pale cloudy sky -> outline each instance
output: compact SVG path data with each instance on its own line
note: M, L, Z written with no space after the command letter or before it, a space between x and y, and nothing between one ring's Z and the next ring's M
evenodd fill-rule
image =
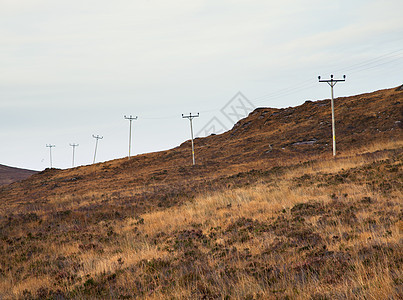
M240 90L255 106L284 107L299 105L308 99L316 100L329 98L330 88L317 82L317 75L325 77L347 75L347 81L336 86L336 96L345 96L397 86L403 83L403 0L346 0L334 1L312 0L296 1L186 0L113 0L0 0L0 164L40 170L49 166L49 152L45 144L53 144L53 166L66 169L71 166L72 149L68 143L79 143L76 153L76 164L90 164L93 158L95 142L91 134L98 134L105 137L99 143L97 162L127 156L129 123L122 115L135 115L140 117L133 124L133 150L134 154L156 151L176 146L189 138L189 122L181 118L182 113L201 113L194 123L196 133L214 117L228 128L232 126L220 110Z

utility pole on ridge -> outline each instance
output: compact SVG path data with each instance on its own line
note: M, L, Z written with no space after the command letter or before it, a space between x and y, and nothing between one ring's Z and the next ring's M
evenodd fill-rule
M334 106L334 95L333 88L336 84L338 82L344 82L346 77L346 75L343 75L343 79L333 79L333 75L329 75L331 79L327 80L321 80L321 76L318 76L319 82L327 82L331 88L331 103L332 123L332 130L333 150L333 156L336 156L336 142L335 125Z
M193 118L199 117L199 113L196 114L198 115L192 115L191 113L187 116L186 117L183 113L182 116L182 118L188 118L190 122L191 136L192 153L193 166L194 164L195 166L195 154L194 150L193 133L193 129L192 122Z
M132 115L129 116L131 117L126 117L126 115L123 117L128 120L129 120L130 124L129 135L129 153L128 157L130 160L131 152L131 134L132 122L133 120L137 120L138 119L137 115L136 117L132 117Z
M75 153L75 147L79 146L79 144L75 144L75 143L69 145L73 147L72 165L72 167L74 167L74 163Z
M93 163L94 164L95 162L97 149L98 141L99 139L103 139L103 137L98 135L97 136L93 135L92 135L94 139L95 137L96 141L94 156Z
M49 144L50 145L46 144L46 148L47 147L49 148L50 156L50 168L52 168L52 152L51 150L54 146L55 148L55 145Z

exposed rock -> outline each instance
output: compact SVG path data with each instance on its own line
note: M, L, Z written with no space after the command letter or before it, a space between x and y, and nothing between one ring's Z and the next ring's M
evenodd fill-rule
M292 144L293 146L300 145L312 145L316 143L317 141L317 139L312 139L308 141L306 141L296 142Z

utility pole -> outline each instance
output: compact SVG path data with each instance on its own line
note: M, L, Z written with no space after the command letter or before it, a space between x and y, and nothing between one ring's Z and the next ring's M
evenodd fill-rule
M79 144L75 144L75 143L69 145L73 147L72 165L72 167L74 167L74 163L75 151L75 147L79 146Z
M103 137L98 135L97 136L93 135L92 134L93 138L97 139L96 140L96 143L93 162L94 164L95 162L97 149L98 141L99 139L103 139Z
M137 120L138 116L134 117L133 118L131 114L130 117L126 117L126 115L123 117L128 120L129 120L130 124L129 135L129 153L128 157L130 160L131 152L131 134L132 122L133 120Z
M52 168L52 152L51 150L54 146L55 148L55 145L49 144L50 145L46 144L46 148L47 147L49 148L50 156L50 168Z
M333 150L333 156L336 156L336 142L335 125L334 106L334 95L333 88L336 84L338 82L344 82L346 77L346 75L343 75L343 79L333 79L333 75L331 75L330 78L330 80L321 80L321 76L318 76L319 82L327 82L331 88L331 102L332 122L332 130Z
M182 116L182 118L188 118L190 122L191 136L192 153L193 165L195 165L195 154L194 150L193 133L193 129L192 122L193 118L199 117L199 113L196 114L198 115L192 115L191 113L187 116L186 117L183 113Z

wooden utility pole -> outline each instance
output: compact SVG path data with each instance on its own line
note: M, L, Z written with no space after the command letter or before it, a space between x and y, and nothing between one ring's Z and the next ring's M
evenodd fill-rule
M337 82L341 82L345 81L346 75L343 75L343 79L333 79L333 75L330 75L331 79L327 80L321 80L321 76L318 76L319 82L327 82L331 88L331 102L332 122L332 130L333 150L333 156L336 156L336 140L335 125L334 106L334 95L333 88L336 84Z
M194 150L193 133L193 129L192 122L193 118L199 117L199 113L196 114L198 115L192 115L191 113L187 116L186 116L182 114L182 118L188 118L190 122L191 136L192 153L193 166L194 164L195 166L195 154Z

